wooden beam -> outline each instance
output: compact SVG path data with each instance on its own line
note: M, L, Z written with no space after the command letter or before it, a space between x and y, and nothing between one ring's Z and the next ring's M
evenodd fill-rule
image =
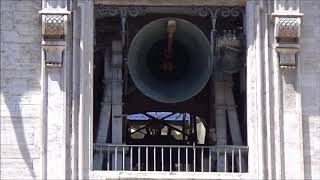
M246 2L246 0L95 0L95 4L106 5L130 5L149 6L205 6L244 6Z

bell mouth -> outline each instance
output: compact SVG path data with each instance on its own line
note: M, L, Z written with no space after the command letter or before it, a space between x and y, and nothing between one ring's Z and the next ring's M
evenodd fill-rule
M152 76L153 76L158 80L164 82L169 82L167 83L174 82L180 80L187 74L186 69L187 71L190 65L190 56L186 48L182 43L175 39L173 42L172 52L173 50L172 58L168 61L164 60L166 59L164 51L166 48L167 43L168 39L162 39L158 41L152 46L147 54L147 66L151 72Z

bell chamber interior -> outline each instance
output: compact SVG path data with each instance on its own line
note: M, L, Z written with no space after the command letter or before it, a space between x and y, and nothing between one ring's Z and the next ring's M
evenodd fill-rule
M221 13L216 20L216 29L212 30L212 20L209 15L201 16L186 12L193 8L176 7L172 8L160 7L151 7L146 14L141 13L136 16L128 14L125 18L112 7L104 6L103 15L96 19L96 35L94 69L94 117L93 138L95 143L138 145L197 145L212 146L221 143L221 132L224 136L223 141L225 145L246 145L246 89L245 62L241 59L244 55L243 16L221 16L229 13ZM108 169L105 164L113 158L111 154L104 162L102 169ZM133 157L133 163L137 162L137 157ZM233 129L236 121L238 130ZM234 132L241 132L240 136ZM147 159L141 160L146 163ZM221 123L225 125L221 128Z

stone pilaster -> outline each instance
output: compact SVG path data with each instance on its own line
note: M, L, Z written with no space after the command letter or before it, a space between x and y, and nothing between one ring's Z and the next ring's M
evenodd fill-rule
M66 138L67 134L66 107L66 66L64 65L67 60L66 50L67 44L67 30L69 15L70 14L67 8L67 0L61 0L53 1L51 0L43 0L42 10L39 12L42 23L42 50L43 54L42 59L42 179L64 179L68 177L66 159L68 159Z
M276 71L279 83L279 101L280 115L274 119L275 123L275 138L280 141L275 142L275 160L277 165L276 172L276 178L295 179L304 179L304 173L303 149L302 124L301 95L299 80L300 78L299 53L300 47L299 42L301 31L301 23L303 14L299 13L299 0L278 0L275 4L275 11L272 15L275 23L274 30L275 46L274 46L276 55L274 61L278 61L278 71Z

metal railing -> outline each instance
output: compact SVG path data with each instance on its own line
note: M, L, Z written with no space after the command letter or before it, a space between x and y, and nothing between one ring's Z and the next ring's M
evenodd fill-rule
M242 173L247 172L248 154L248 146L190 146L176 145L132 145L100 144L95 144L95 153L99 153L100 158L103 158L103 170L112 171L171 171L200 172L233 172Z

